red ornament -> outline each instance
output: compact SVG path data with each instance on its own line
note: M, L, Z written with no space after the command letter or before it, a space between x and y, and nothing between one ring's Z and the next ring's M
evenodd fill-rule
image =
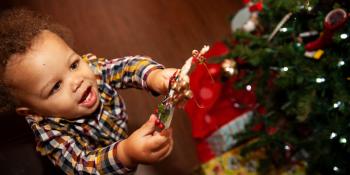
M158 108L155 108L154 110L154 114L158 114Z
M249 11L251 12L262 11L263 9L263 3L261 2L257 2L256 4L249 6Z
M190 78L190 87L193 93L193 98L188 101L185 107L185 110L191 119L193 136L197 138L201 138L207 135L211 131L205 127L209 124L205 120L205 116L207 115L209 108L210 110L219 97L222 86L219 80L220 76L220 64L207 64L209 72L210 70L214 69L217 73L218 71L217 75L212 75L216 81L212 83L212 81L203 65L198 65L195 70L191 73ZM215 67L219 67L217 71Z
M234 119L249 111L257 107L254 90L248 91L244 89L235 89L233 86L239 79L245 76L244 71L239 71L239 73L223 81L222 80L222 75L223 69L221 68L221 64L207 64L207 68L202 64L198 64L190 76L190 87L193 93L193 98L188 101L185 107L185 110L190 119L192 127L192 136L196 139L197 154L199 159L202 163L211 159L216 156L208 144L206 138L218 129ZM215 57L223 56L229 54L229 49L222 41L214 44L208 52L204 56L209 59ZM235 59L238 65L244 63L244 60L240 59ZM252 84L251 86L253 90L256 85ZM211 74L212 78L209 76L208 71ZM263 113L263 109L258 111ZM256 130L258 130L264 127L262 126ZM239 103L239 107L235 106Z
M255 106L255 96L253 91L239 90L234 89L232 86L240 75L234 76L225 82L221 82L222 72L221 64L207 64L207 67L213 78L214 83L208 74L207 70L204 66L199 64L190 76L190 87L195 97L187 102L185 109L190 118L192 126L193 137L203 139L232 119L251 109L252 108L238 108L234 105L235 103L242 104L253 107ZM207 58L221 56L227 54L229 50L225 44L221 42L213 45L206 55Z
M158 125L161 123L160 120L161 119L156 119L155 124Z
M210 50L206 53L205 52L204 57L208 58L215 57L223 56L228 54L230 50L229 49L225 43L221 42L218 42L214 43Z
M163 128L164 130L164 126L165 127L163 123L160 122L158 125L158 128L162 130Z
M338 8L333 10L328 13L324 21L324 30L322 35L317 39L307 44L306 43L305 49L309 51L320 49L321 49L328 45L332 43L332 38L334 34L335 31L343 27L346 23L348 19L348 14L342 9Z

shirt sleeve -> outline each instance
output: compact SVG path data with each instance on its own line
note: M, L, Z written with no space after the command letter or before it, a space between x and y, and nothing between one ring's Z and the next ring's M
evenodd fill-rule
M158 69L162 69L165 67L148 57L142 56L131 56L122 58L108 59L101 59L91 55L87 57L90 62L90 65L95 69L95 73L100 74L103 82L105 82L114 88L118 89L131 88L129 87L148 89L146 81L148 76L153 70Z
M89 145L84 145L84 143L75 140L79 138L65 134L64 131L53 130L46 127L49 125L39 126L38 124L32 123L31 126L35 134L37 141L37 149L43 156L47 156L55 165L60 167L66 174L111 174L128 174L136 169L130 169L124 166L117 158L117 153L116 149L120 141L111 144L105 147L97 148L93 149L89 148L88 150Z

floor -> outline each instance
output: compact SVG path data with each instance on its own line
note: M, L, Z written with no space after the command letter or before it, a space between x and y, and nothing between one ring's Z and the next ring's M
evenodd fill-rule
M70 28L73 32L75 40L74 48L77 52L82 54L90 52L102 57L110 58L131 55L146 55L150 56L167 67L181 67L185 60L190 56L193 49L200 49L203 45L212 43L223 39L230 34L229 22L231 15L241 7L241 1L237 0L129 0L63 0L56 1L38 0L1 0L0 9L23 6L49 15L58 22ZM30 132L23 119L10 113L0 115L0 122L3 126L0 130L5 143L1 143L0 152L0 171L19 166L11 165L11 161L16 164L22 161L22 165L28 168L15 168L6 174L44 174L49 171L36 168L38 160L43 161L34 153L30 153L33 149L33 139ZM196 157L195 144L191 136L191 130L189 121L184 111L176 110L173 123L175 146L171 156L160 163L150 166L140 166L136 174L141 175L171 175L188 174L199 164ZM130 131L134 130L145 122L161 99L153 97L145 92L137 90L122 90L122 94L127 104L128 108ZM28 156L34 157L32 161L25 161Z

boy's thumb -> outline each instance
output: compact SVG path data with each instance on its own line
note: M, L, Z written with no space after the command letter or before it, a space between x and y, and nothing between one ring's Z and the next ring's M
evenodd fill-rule
M153 134L153 133L156 129L156 125L155 123L157 119L157 117L153 114L152 114L149 119L142 127L144 134L144 135Z

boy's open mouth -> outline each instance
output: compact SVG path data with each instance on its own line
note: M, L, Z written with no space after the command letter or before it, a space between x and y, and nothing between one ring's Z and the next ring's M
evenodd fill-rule
M88 87L83 94L79 102L79 104L80 104L86 107L91 107L95 104L96 100L96 95L94 91L93 92L92 87Z

